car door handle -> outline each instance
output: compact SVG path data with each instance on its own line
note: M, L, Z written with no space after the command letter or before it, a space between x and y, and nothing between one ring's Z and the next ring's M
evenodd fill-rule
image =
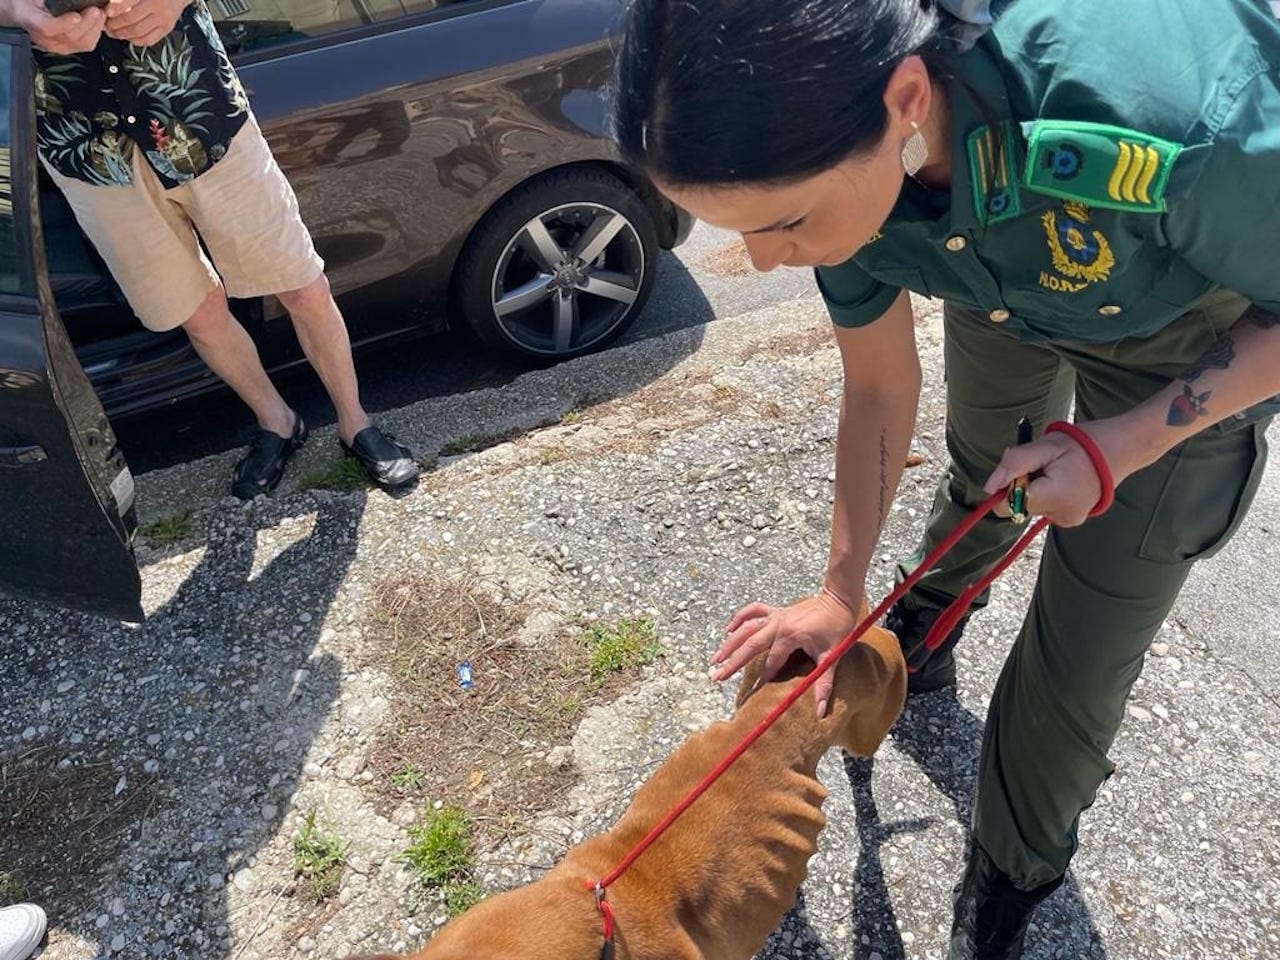
M29 445L17 447L0 447L0 467L16 468L31 465L47 460L47 454L40 445Z

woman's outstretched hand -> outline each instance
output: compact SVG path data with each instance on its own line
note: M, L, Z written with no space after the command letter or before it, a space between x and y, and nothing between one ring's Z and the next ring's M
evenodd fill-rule
M712 658L712 679L722 681L731 677L758 655L768 652L760 680L766 682L774 677L795 651L802 650L816 663L847 636L858 621L857 610L824 587L819 593L785 606L772 606L757 601L738 610L729 623L726 638ZM834 672L829 670L815 682L813 689L820 717L825 715L833 684Z

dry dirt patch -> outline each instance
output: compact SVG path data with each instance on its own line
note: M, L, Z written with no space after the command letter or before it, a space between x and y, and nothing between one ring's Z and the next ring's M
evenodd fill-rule
M534 641L516 638L530 611L477 581L415 577L384 581L375 592L372 649L376 663L393 675L396 686L391 713L370 758L375 805L385 814L406 800L455 803L466 809L476 822L482 847L500 840L514 829L527 826L529 817L550 808L576 781L569 745L585 707L617 695L658 649L651 622L625 621L613 625L585 624ZM470 664L471 686L465 690L456 672L461 662Z
M744 243L740 240L732 240L703 257L697 265L711 274L722 277L746 277L756 272Z

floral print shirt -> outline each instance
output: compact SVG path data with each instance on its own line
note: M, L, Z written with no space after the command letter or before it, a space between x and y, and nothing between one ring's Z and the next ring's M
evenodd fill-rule
M94 51L67 57L34 50L38 148L42 157L62 175L97 185L127 185L131 183L133 149L139 149L166 188L175 187L200 175L225 155L228 145L250 114L247 97L225 51L204 0L192 0L169 35L149 48L103 37Z

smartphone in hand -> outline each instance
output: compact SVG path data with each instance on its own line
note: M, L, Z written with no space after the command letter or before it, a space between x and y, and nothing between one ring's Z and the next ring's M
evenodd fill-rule
M106 7L108 0L44 0L44 5L52 16L60 16L72 12L81 12L92 7Z

